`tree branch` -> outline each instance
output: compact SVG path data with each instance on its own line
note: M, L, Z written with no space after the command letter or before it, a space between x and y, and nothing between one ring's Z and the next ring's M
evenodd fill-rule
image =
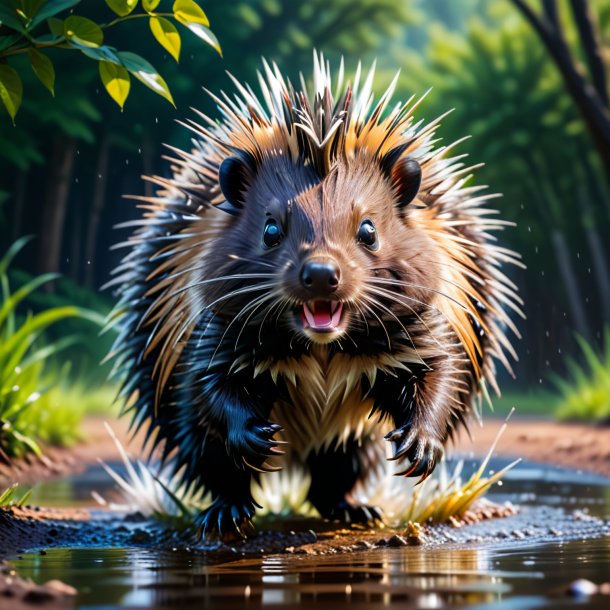
M588 66L595 89L605 105L610 107L610 101L608 91L608 82L600 44L593 17L591 13L589 4L587 0L570 0L572 12L580 35L581 43L585 52Z
M610 171L610 109L605 105L597 91L587 80L584 75L577 67L573 60L568 47L563 41L563 36L554 29L523 0L511 0L539 35L559 70L570 94L580 111L607 170Z

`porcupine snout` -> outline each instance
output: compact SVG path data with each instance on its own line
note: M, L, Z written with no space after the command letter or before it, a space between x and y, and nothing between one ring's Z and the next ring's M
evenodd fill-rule
M306 261L301 268L300 276L300 280L303 287L314 296L321 297L328 297L338 288L340 280L340 269L337 263L331 258L314 258Z

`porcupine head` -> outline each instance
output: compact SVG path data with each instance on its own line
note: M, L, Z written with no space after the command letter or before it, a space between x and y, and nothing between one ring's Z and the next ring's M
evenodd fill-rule
M500 266L517 258L491 240L489 231L501 229L505 223L491 218L478 187L464 185L469 169L446 148L434 149L435 122L423 127L412 119L417 104L400 104L388 110L396 79L373 106L371 90L373 71L361 81L359 68L352 87L338 82L332 95L330 67L315 55L312 95L304 81L297 92L276 69L265 64L261 102L249 88L235 81L239 95L216 99L224 120L210 127L188 122L201 140L191 154L176 150L175 178L156 181L166 189L152 200L152 210L127 265L136 265L138 249L158 264L148 275L141 311L126 320L146 337L143 350L156 386L156 410L144 391L134 411L149 416L186 480L211 491L214 503L198 520L204 532L237 528L255 512L249 490L251 480L277 459L279 441L285 442L286 459L300 463L311 475L310 501L323 516L352 521L370 521L381 513L350 503L350 493L381 454L375 448L390 444L390 458L399 462L398 473L426 478L438 463L446 442L469 413L485 382L495 384L494 358L509 366L505 352L513 353L503 328L513 326L502 305L519 301Z

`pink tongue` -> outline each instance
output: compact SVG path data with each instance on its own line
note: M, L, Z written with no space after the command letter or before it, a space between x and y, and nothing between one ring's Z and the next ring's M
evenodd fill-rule
M316 327L330 326L332 322L332 318L330 306L330 303L321 301L314 302L313 316Z

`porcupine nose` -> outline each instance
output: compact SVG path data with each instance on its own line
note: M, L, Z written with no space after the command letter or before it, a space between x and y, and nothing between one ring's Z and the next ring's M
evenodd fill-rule
M331 259L315 259L305 262L301 270L300 279L303 286L309 291L318 296L327 296L333 293L338 287L340 278L340 271L338 265Z

